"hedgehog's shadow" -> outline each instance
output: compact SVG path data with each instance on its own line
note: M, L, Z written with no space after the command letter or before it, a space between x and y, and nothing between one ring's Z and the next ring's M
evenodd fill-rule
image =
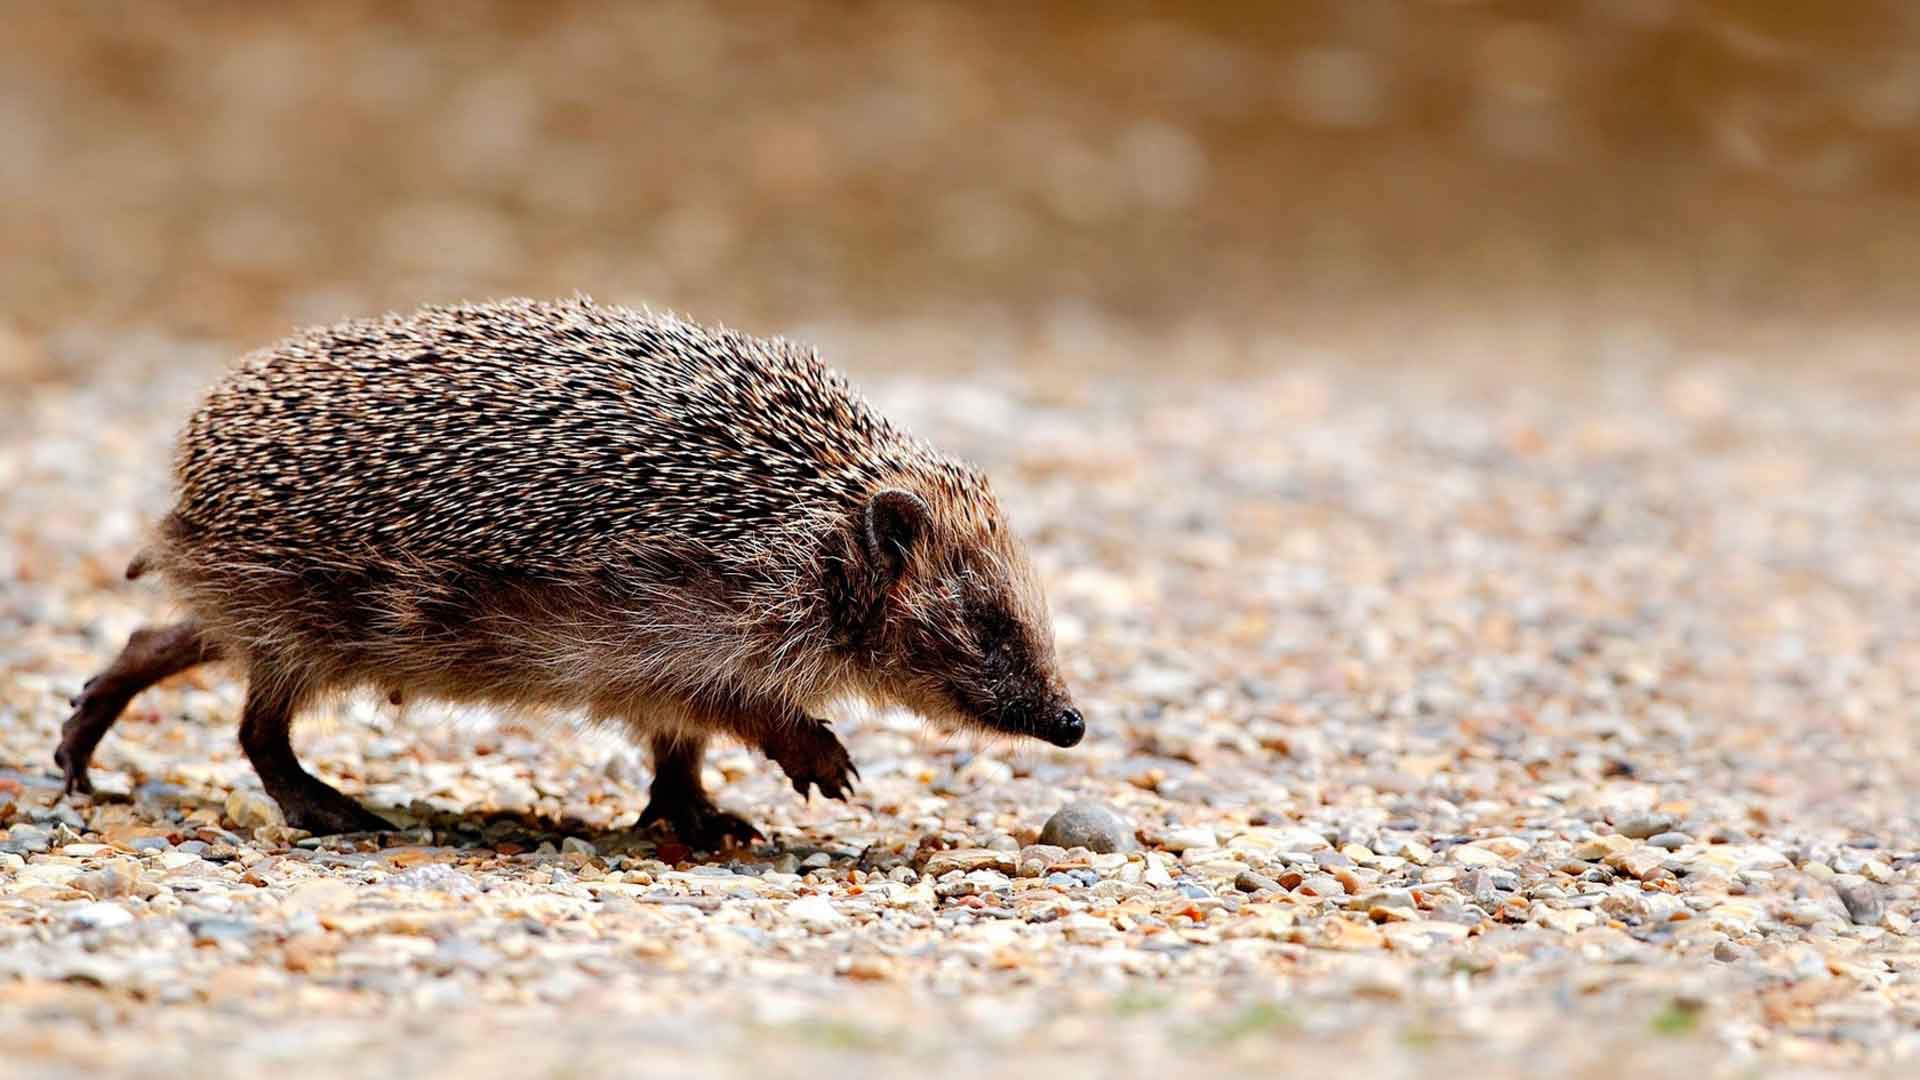
M393 831L317 837L296 841L294 847L372 853L392 847L437 847L510 856L562 856L576 852L583 855L636 857L678 863L728 864L772 862L789 853L803 858L824 849L797 837L783 837L777 833L749 847L702 850L683 844L668 831L649 827L611 828L569 816L553 817L532 812L507 810L445 810L417 801L404 806L361 801L367 809L395 823ZM68 801L91 827L92 809L107 806L130 806L157 826L177 825L185 832L192 827L168 819L177 813L182 818L202 810L224 816L225 802L173 789L144 785L130 794L102 791ZM256 844L241 833L219 826L246 847ZM569 840L582 841L591 848L567 844Z
M550 816L534 812L505 810L444 810L415 803L407 807L367 806L402 827L395 832L363 835L386 846L426 841L436 846L475 851L494 851L509 855L564 855L574 851L586 855L639 857L672 862L718 863L773 860L790 851L805 855L816 849L805 845L788 845L775 836L754 846L705 851L686 845L664 828L637 826L614 828L568 816Z

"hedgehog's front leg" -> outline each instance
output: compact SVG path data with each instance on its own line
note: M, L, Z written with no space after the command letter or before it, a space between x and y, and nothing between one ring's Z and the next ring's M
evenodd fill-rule
M803 796L809 795L809 786L817 786L823 795L843 800L849 797L859 773L844 745L824 722L797 713L761 734L760 747L769 759L780 765L791 781L795 790Z
M742 817L720 809L705 791L699 775L708 739L675 735L656 735L649 741L655 770L648 804L639 821L642 826L664 821L682 843L699 850L718 850L730 842L745 845L765 837Z

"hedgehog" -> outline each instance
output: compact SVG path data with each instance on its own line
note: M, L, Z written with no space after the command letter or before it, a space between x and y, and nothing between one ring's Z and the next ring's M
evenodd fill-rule
M393 696L581 715L647 744L654 772L642 820L701 850L765 838L750 822L717 806L701 781L702 756L714 737L741 740L781 768L798 794L848 799L859 772L822 713L843 700L907 708L941 731L1029 737L1070 748L1086 730L1060 673L1047 608L1034 567L980 470L938 451L884 419L808 347L581 298L555 302L517 300L439 307L305 331L247 357L211 389L181 436L173 464L178 498L126 575L159 574L183 610L182 621L135 630L121 654L76 696L56 757L68 793L91 793L88 766L97 743L139 691L189 667L218 660L243 670L247 683L238 742L289 825L318 834L386 830L389 823L304 769L288 738L295 715L321 698L364 688Z

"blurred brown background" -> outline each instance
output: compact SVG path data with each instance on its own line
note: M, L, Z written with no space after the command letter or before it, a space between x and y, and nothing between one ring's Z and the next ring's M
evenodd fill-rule
M256 345L297 324L466 297L583 292L770 331L840 324L935 334L914 355L967 360L968 341L996 341L995 355L1153 360L1175 341L1187 362L1263 362L1278 341L1418 359L1485 350L1474 327L1500 327L1513 356L1603 361L1616 348L1726 349L1794 356L1812 345L1879 365L1901 364L1920 247L1920 4L1786 0L1327 0L1295 4L559 3L4 3L0 13L0 349L14 371L60 372L78 328L132 328Z

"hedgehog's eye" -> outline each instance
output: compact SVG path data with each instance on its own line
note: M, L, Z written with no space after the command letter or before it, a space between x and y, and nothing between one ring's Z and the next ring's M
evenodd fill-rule
M1014 629L1012 622L1003 612L995 608L976 608L971 612L969 622L976 647L986 661L995 662L1003 660L1008 652Z

